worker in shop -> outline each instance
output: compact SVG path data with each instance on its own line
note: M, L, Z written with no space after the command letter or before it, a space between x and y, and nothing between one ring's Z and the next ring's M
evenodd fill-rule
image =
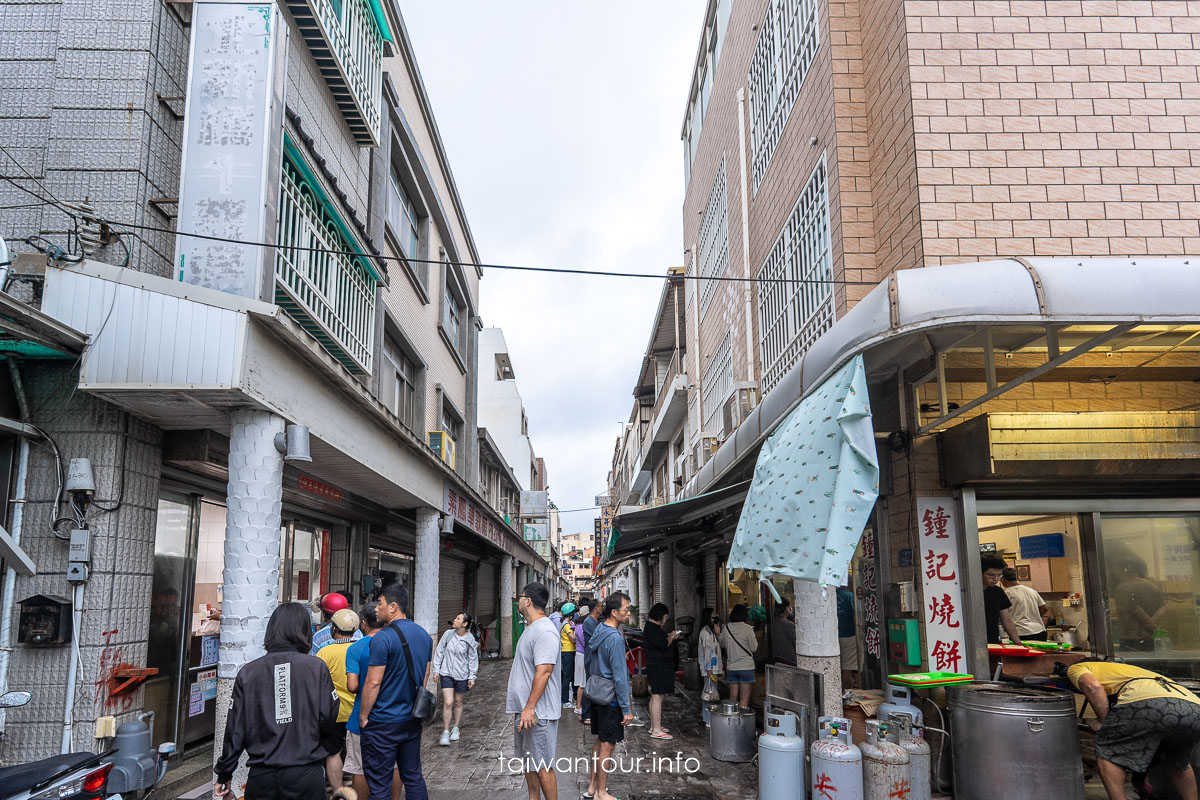
M1181 800L1198 800L1197 783L1190 762L1191 749L1200 741L1200 697L1181 685L1157 673L1133 665L1086 659L1065 669L1066 675L1074 687L1086 697L1097 715L1088 723L1096 733L1095 750L1100 777L1110 800L1125 800L1125 772L1132 772L1135 789L1141 793L1146 773L1157 760L1164 761L1170 781Z
M1005 591L999 585L1007 564L1003 559L996 556L985 555L980 557L984 588L983 593L986 637L988 644L1001 644L1000 635L1001 625L1014 644L1020 644L1019 634L1010 611L1012 603Z

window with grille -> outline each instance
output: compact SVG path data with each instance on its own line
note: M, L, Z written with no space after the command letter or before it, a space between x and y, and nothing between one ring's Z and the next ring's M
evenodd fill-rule
M816 0L770 0L753 53L748 74L752 187L757 190L767 170L802 84L812 64L818 45L817 8Z
M385 370L381 378L381 401L410 429L414 428L416 405L416 385L417 367L391 335L385 335L383 352Z
M700 311L702 317L706 312L720 282L711 278L723 276L728 265L729 247L725 163L723 158L710 194L700 228L698 261L701 280Z
M711 432L717 430L718 416L722 405L729 395L733 384L733 364L732 359L731 332L727 332L704 373L703 382L703 398L704 432Z
M765 395L812 345L834 322L834 312L827 187L824 164L819 164L810 177L759 273L758 310L762 367L761 384Z

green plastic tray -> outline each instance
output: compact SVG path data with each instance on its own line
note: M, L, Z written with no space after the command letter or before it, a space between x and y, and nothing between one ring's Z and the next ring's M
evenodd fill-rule
M1039 650L1054 651L1068 651L1072 649L1071 645L1059 642L1031 641L1021 641L1022 645Z
M973 675L948 672L928 672L926 673L911 673L888 675L888 682L915 687L926 687L974 681Z

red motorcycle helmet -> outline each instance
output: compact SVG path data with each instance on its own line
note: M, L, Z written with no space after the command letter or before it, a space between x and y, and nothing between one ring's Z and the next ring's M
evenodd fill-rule
M335 592L331 592L324 595L321 599L321 609L326 615L331 615L340 610L346 609L350 606L344 595Z

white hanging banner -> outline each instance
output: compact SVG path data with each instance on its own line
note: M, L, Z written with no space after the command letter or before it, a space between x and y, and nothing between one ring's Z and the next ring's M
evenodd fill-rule
M961 567L958 545L960 523L956 505L952 497L922 497L917 499L917 515L919 535L919 567L922 577L926 650L929 670L961 673L965 670L967 647L963 618Z

